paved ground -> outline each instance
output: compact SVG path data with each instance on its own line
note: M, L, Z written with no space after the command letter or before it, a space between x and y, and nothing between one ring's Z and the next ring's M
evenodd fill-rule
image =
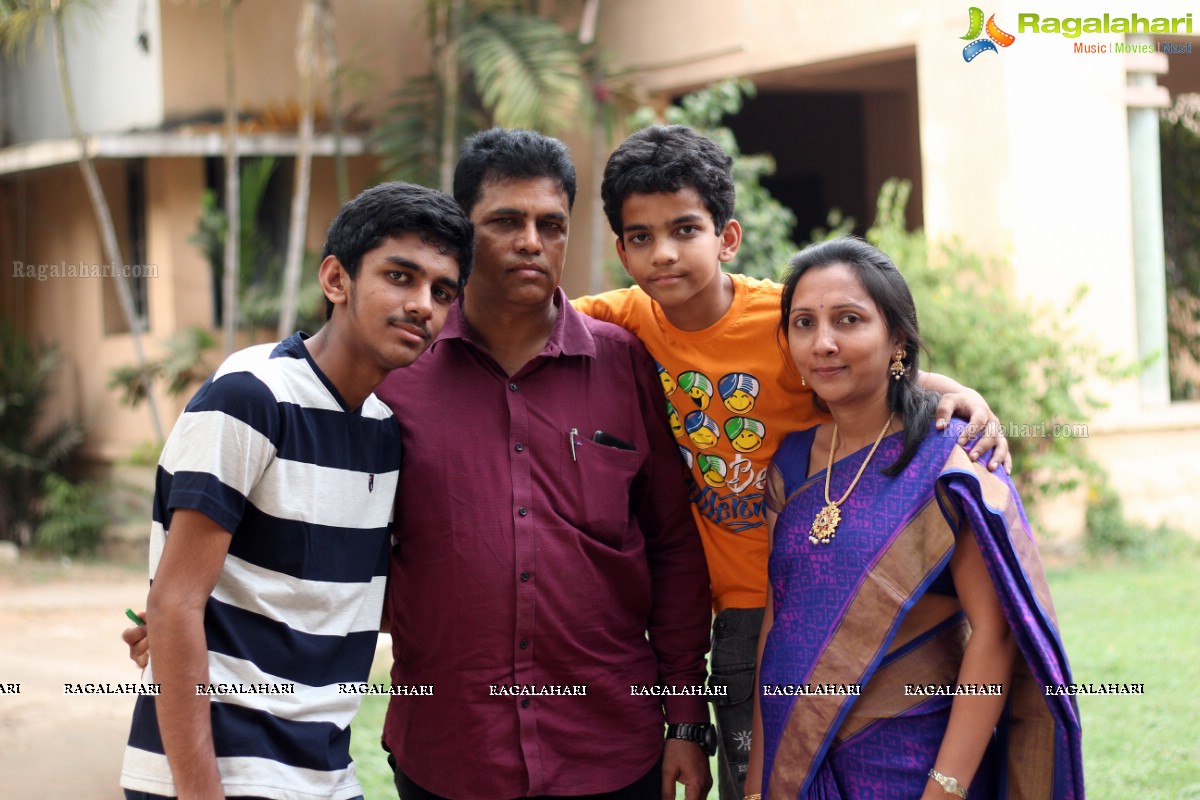
M0 800L123 800L118 775L135 698L123 695L66 695L63 684L136 683L141 673L129 658L119 633L129 625L123 609L144 609L147 584L144 563L121 565L69 564L23 561L16 564L0 564L0 688L19 683L20 693L0 692ZM390 637L381 634L375 667L382 670L390 661Z
M20 684L20 694L0 693L0 797L13 800L121 800L118 775L133 702L130 696L65 695L64 683L121 683L139 680L139 670L129 660L118 634L128 624L123 612L126 607L143 608L147 584L143 566L122 567L24 563L0 566L0 685Z

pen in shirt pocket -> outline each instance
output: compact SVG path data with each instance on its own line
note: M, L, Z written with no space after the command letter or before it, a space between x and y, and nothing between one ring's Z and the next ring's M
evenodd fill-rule
M592 437L592 441L602 446L620 450L635 451L634 445L598 429ZM578 435L578 428L572 428L569 433L569 437L572 456L573 461L577 462L576 438Z

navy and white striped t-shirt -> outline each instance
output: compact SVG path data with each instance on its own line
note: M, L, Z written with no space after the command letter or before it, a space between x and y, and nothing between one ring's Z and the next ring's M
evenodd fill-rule
M385 587L390 520L401 457L399 431L389 409L371 394L360 409L349 409L309 355L300 334L278 344L251 347L231 356L194 396L169 437L158 467L150 548L150 575L155 574L175 508L199 510L233 533L226 562L204 612L211 682L220 694L211 696L213 738L226 794L276 798L351 798L362 794L349 754L350 722L359 705L360 695L339 690L339 684L366 682L374 654ZM137 703L122 772L122 787L168 796L176 795L159 733L153 697L142 696ZM143 680L153 683L153 660Z

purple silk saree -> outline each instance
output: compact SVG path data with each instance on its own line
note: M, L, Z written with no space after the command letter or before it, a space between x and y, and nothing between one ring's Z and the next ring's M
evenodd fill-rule
M1081 800L1084 796L1078 710L1071 696L1045 697L1044 686L1072 682L1036 546L1019 499L1008 477L972 463L955 443L963 423L954 421L947 432L932 430L903 474L891 478L878 471L897 459L904 435L887 436L843 508L836 539L824 546L808 542L810 525L824 503L824 469L806 478L813 430L792 434L781 445L772 464L782 477L785 506L777 518L769 571L774 600L774 625L766 641L761 667L765 797L813 800L906 799L920 797L944 734L953 695L928 693L934 686L954 686L970 629L961 612L888 654L889 647L905 614L932 584L945 585L956 532L965 521L971 524L1019 650L1005 693L1009 697L992 742L970 788L971 799ZM867 453L866 447L833 465L833 493L844 492Z

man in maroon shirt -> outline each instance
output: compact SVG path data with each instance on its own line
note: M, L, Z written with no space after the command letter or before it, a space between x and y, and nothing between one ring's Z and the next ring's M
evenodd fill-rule
M394 654L392 682L397 688L432 685L432 695L392 695L383 737L396 762L396 785L403 800L443 797L467 800L581 795L652 800L674 796L676 781L685 784L689 800L705 796L712 781L699 735L706 732L708 713L702 692L711 600L703 554L687 501L681 462L668 426L653 363L637 339L622 329L576 313L559 288L575 186L575 172L564 144L534 132L493 129L468 140L456 171L454 193L476 227L474 274L439 337L417 363L388 377L376 393L392 407L403 431L404 446L388 598Z

